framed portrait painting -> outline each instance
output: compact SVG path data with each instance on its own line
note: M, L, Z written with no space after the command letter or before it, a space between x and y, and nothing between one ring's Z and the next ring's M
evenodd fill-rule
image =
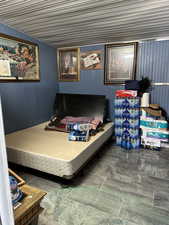
M62 49L59 49L58 52L58 59L59 77L59 81L79 81L80 69L80 49L78 48L66 48Z
M105 48L105 72L104 83L107 84L113 84L124 83L125 80L130 80L134 79L136 67L137 44L136 42L135 42L133 43L128 43L116 44L106 45Z
M39 62L39 50L38 45L28 41L17 38L3 34L0 34L0 81L39 81L40 79Z

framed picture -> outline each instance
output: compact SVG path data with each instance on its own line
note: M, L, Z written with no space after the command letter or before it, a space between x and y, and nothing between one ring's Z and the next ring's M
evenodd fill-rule
M79 81L80 67L80 62L79 58L80 58L79 54L80 52L79 48L69 48L65 49L59 49L58 52L58 59L59 77L59 81Z
M81 52L80 62L81 66L81 70L96 70L103 69L103 52L100 50L95 50L97 51L93 51Z
M125 80L130 80L134 79L136 66L136 59L137 43L135 42L133 43L128 43L116 44L106 45L105 50L105 75L104 80L105 84L124 83Z
M10 36L2 34L0 34L0 81L38 81L40 80L39 61L39 52L38 45L34 44L34 43L17 38Z

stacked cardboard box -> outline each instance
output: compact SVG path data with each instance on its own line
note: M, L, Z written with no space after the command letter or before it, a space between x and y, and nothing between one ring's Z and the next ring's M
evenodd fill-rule
M158 111L159 106L155 105L150 105L150 107L146 108L142 108L142 114L140 118L140 127L142 131L141 139L141 143L142 145L147 147L147 146L154 149L159 149L161 145L161 143L168 143L169 138L168 123L162 116L161 110L159 109Z

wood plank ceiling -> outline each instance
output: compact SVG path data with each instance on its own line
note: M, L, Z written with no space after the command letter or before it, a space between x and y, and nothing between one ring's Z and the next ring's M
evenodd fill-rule
M9 26L47 43L55 47L68 46L72 46L89 44L132 40L165 36L169 36L169 0L0 0L0 19L2 23L9 25Z

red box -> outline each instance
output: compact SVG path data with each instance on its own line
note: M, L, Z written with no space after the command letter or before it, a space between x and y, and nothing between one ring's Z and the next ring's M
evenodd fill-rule
M118 97L137 97L137 91L131 90L118 90L115 92L115 96Z

